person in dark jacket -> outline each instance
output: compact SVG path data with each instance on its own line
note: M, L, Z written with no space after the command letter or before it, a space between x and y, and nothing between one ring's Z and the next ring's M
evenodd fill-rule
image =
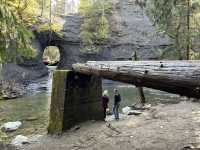
M106 119L106 110L108 107L109 99L108 92L106 89L103 93L101 100L102 98L102 106L104 113L104 119Z
M119 120L119 108L121 100L121 97L117 89L114 89L114 102L113 113L116 120Z

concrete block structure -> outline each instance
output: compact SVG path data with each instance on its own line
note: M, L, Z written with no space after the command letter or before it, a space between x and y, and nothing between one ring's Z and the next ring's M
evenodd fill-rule
M49 122L48 133L53 134L59 134L77 124L84 121L91 120L103 120L103 110L101 106L102 84L101 78L91 75L86 75L68 70L59 70L54 73L52 91L50 111L50 117Z

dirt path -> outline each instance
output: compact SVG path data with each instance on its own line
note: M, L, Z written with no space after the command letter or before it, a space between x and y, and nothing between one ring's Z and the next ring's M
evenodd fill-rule
M88 122L80 125L81 128L78 130L72 130L67 132L63 135L59 137L54 137L46 136L42 137L40 142L28 145L26 145L21 149L28 150L182 150L185 146L200 148L200 103L184 102L179 103L180 104L160 105L156 106L145 112L139 116L128 116L124 118L119 121L97 122ZM110 117L108 120L112 120Z

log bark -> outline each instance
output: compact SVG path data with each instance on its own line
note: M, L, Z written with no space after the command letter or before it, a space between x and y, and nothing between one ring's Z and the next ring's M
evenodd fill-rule
M182 96L192 97L196 98L200 98L200 61L134 61L136 62L130 61L90 61L84 64L73 64L73 70L85 74L101 76L103 78L118 81L135 85L138 87L146 87L164 91L171 93L178 94Z

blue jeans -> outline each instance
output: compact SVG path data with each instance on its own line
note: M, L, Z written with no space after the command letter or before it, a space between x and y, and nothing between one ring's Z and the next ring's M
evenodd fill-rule
M114 105L113 109L113 113L115 117L116 120L120 119L119 118L119 109L120 103L118 103Z

